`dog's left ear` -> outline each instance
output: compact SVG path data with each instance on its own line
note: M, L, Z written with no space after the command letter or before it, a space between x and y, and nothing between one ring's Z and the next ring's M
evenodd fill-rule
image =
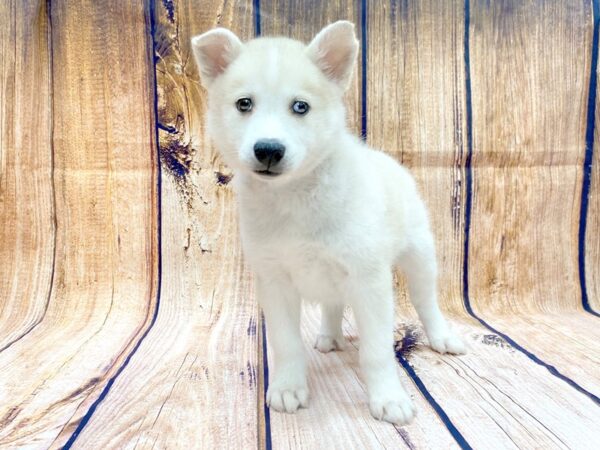
M327 77L336 83L343 89L347 87L351 78L356 60L359 46L354 31L354 24L348 21L338 21L327 26L321 30L307 47L307 51L308 55Z
M243 45L239 38L230 30L223 28L217 28L201 35L193 37L191 41L195 58L200 70L203 84L208 86L220 75L224 72L231 63L239 54Z

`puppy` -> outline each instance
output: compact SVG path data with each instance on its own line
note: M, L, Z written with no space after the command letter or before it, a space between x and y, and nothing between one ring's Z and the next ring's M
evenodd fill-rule
M397 424L408 424L415 415L415 408L401 384L393 348L394 312L393 268L398 265L406 275L411 298L433 349L442 353L465 353L465 345L451 330L439 308L436 293L436 263L434 243L425 207L409 172L386 154L371 149L347 131L343 95L351 78L359 49L352 22L338 21L321 30L308 46L287 38L258 38L243 44L233 32L220 27L192 39L192 47L208 97L207 130L223 158L235 173L233 184L239 204L240 228L245 257L254 272L258 299L264 312L275 365L266 398L271 409L292 413L308 404L306 358L300 332L301 299L319 303L322 311L321 329L314 346L322 352L342 349L344 341L341 325L345 304L353 308L360 336L359 365L368 390L370 412L375 418Z

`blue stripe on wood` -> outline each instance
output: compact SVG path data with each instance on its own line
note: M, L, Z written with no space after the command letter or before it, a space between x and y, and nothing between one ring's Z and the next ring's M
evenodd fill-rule
M361 34L361 67L362 71L361 82L361 138L366 141L367 133L367 49L367 30L368 4L366 0L361 0L360 16Z
M460 447L464 450L471 450L472 448L460 432L452 422L441 406L437 402L433 397L407 360L398 352L396 352L397 359L405 370L413 380L418 389L435 411Z
M579 276L581 291L582 305L585 311L600 318L600 314L592 309L589 303L586 282L585 255L585 247L589 196L591 184L591 175L593 160L594 144L595 116L597 84L598 38L598 26L600 18L600 14L598 0L592 1L593 31L593 38L591 52L591 61L587 111L587 124L585 142L585 157L583 167L583 175L581 195L581 204L579 225L578 246L578 254Z
M266 398L266 394L268 389L269 383L269 373L268 362L267 343L265 321L264 316L262 316L262 339L263 361L264 392L264 397L263 402L265 422L265 448L268 450L272 450L272 442L270 418L270 409L267 405Z
M468 287L468 262L469 248L470 226L472 202L472 171L471 167L472 155L472 99L471 95L469 30L470 24L470 5L469 0L465 0L464 13L464 28L463 51L465 74L466 117L466 128L467 154L465 162L465 176L466 180L465 195L465 217L463 267L463 297L467 311L473 316L470 305Z
M466 178L465 226L463 270L463 300L466 311L486 328L500 336L535 363L545 368L554 376L562 380L579 392L585 395L598 405L600 406L600 398L585 389L570 378L564 375L553 366L543 361L537 356L520 345L507 335L499 331L490 325L476 314L473 310L471 306L469 294L469 263L468 258L471 215L472 203L472 169L471 165L473 148L472 143L472 115L471 92L470 65L469 50L470 4L470 0L465 0L465 20L464 49L466 106L467 146L467 156L465 164Z
M77 427L66 443L63 449L70 449L82 431L89 422L99 405L107 396L115 381L121 374L128 365L156 322L160 306L160 300L162 281L162 174L160 160L160 154L158 132L158 127L155 126L156 161L157 175L157 259L157 284L156 305L151 322L113 377L107 383L97 399L93 403L77 425ZM150 16L151 34L153 46L151 56L153 69L152 73L154 84L154 119L155 125L158 121L158 98L156 76L156 59L155 54L156 50L154 13L155 9L155 0L150 0L148 13Z
M253 7L254 29L254 34L256 37L261 36L261 19L260 4L260 0L253 0Z

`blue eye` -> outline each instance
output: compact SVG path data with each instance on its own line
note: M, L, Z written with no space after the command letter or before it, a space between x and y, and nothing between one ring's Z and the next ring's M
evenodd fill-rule
M308 112L310 108L309 104L303 101L301 101L297 100L292 103L291 108L294 113L300 115L304 115Z
M241 98L236 101L236 107L240 112L245 113L249 112L252 108L253 104L251 99L249 98Z

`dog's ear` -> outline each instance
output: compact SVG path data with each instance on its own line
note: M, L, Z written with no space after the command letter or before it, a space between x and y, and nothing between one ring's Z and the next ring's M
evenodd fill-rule
M191 41L192 47L196 61L200 70L202 81L205 86L209 86L215 79L224 72L229 65L239 54L243 45L239 38L232 32L224 28L218 28L197 36L193 37Z
M307 47L308 55L328 78L336 83L344 89L347 87L352 75L358 52L358 42L355 36L354 28L354 24L348 21L338 21L327 26L321 30Z

